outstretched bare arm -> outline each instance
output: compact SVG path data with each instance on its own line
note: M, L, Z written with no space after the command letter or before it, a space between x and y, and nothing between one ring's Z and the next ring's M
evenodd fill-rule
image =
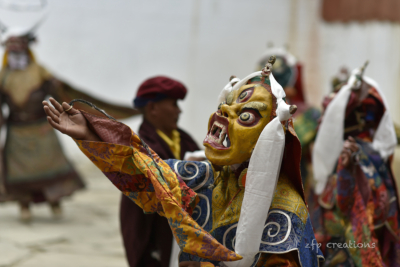
M73 108L65 102L61 104L57 102L53 97L49 99L53 107L46 101L42 101L44 109L47 115L47 119L51 126L62 133L67 135L73 138L78 140L95 141L100 141L100 139L89 127L85 118L80 111Z

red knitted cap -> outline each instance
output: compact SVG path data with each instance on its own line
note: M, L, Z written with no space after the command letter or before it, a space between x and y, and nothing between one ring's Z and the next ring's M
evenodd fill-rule
M169 97L177 99L184 99L185 95L186 95L187 91L186 87L181 83L173 79L163 76L157 76L144 81L139 87L136 97L147 98L156 97L157 94L163 94Z

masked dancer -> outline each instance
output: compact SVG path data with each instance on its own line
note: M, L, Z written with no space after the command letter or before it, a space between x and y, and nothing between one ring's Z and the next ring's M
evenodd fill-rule
M65 103L61 105L51 98L54 108L47 102L43 103L50 124L56 129L74 138L80 149L98 166L114 185L146 212L155 212L167 218L173 234L180 248L180 266L317 266L323 258L318 246L313 245L314 235L305 202L300 173L301 146L291 122L291 116L297 108L286 104L284 91L270 71L275 60L272 56L264 69L249 75L243 79L233 78L222 90L217 111L210 116L207 134L204 142L207 161L182 161L174 159L163 161L128 127L110 118L101 118L76 109ZM75 127L66 127L73 122Z
M326 259L325 266L400 266L399 206L395 180L391 168L393 153L397 142L394 128L385 97L376 82L370 78L363 75L366 65L354 70L349 79L324 101L324 112L315 143L313 154L313 166L316 183L315 192L318 197L319 211L313 214L313 224L318 240L322 245Z

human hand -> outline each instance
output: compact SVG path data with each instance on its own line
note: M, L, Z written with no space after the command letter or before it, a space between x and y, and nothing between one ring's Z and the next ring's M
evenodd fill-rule
M62 105L53 98L49 99L54 108L46 101L42 102L45 111L47 115L47 119L51 126L62 133L67 135L75 139L81 140L96 141L100 141L99 137L88 127L87 122L85 118L80 111L73 108L68 104L64 102Z
M359 148L354 138L350 136L349 136L345 143L344 143L342 151L340 155L341 161L342 166L346 168L351 168L354 162L353 161L352 157L354 153L358 152Z

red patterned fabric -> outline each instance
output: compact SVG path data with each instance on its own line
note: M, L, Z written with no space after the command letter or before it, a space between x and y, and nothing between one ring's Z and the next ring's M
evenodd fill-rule
M130 145L131 131L129 127L125 125L125 127L121 127L121 123L107 119L104 117L100 117L86 112L81 110L82 113L89 122L90 122L89 127L92 125L96 125L100 127L91 127L94 132L96 133L99 138L105 142L128 146Z

